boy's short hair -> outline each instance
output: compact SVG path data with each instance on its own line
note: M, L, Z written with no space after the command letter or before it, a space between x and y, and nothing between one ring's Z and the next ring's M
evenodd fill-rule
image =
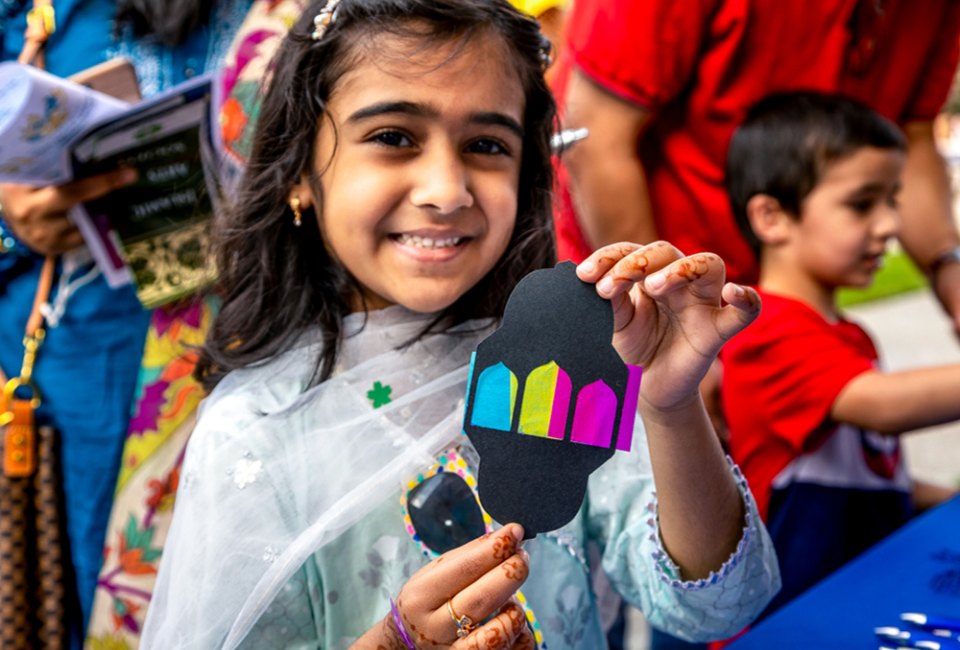
M903 134L895 124L861 103L838 96L809 92L794 92L771 95L754 105L732 137L728 152L726 170L726 185L732 209L738 225L759 260L761 244L749 223L746 208L749 200L760 193L774 197L786 212L799 218L801 204L819 182L829 165L863 147L872 147L905 151L907 144Z

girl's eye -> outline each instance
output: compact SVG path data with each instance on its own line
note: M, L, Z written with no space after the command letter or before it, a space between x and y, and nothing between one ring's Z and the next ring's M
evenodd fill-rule
M488 138L482 138L472 141L467 147L467 151L471 153L476 153L488 155L509 155L510 152L504 144L496 140Z
M396 147L400 148L413 146L413 141L406 135L399 131L392 130L390 131L384 131L376 134L370 139L374 142L387 147Z

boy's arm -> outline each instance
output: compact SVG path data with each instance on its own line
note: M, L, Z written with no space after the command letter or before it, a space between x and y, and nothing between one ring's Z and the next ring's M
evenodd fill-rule
M912 430L960 419L960 364L887 373L871 370L860 374L847 383L834 401L830 413L833 420L848 423L883 434L896 435Z
M956 495L958 492L957 488L954 488L933 484L918 480L912 480L912 495L913 505L916 511L921 513L942 503Z

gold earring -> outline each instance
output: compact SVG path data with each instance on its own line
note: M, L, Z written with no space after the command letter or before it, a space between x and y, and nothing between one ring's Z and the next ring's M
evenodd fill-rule
M295 196L290 199L289 203L290 207L293 212L294 216L294 226L299 228L302 224L301 202L299 198Z

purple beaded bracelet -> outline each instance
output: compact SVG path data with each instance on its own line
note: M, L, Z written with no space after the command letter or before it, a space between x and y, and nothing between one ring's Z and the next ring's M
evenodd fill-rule
M393 599L390 600L391 613L397 633L406 646L410 650L417 650L417 649L404 625L401 615L397 606Z

